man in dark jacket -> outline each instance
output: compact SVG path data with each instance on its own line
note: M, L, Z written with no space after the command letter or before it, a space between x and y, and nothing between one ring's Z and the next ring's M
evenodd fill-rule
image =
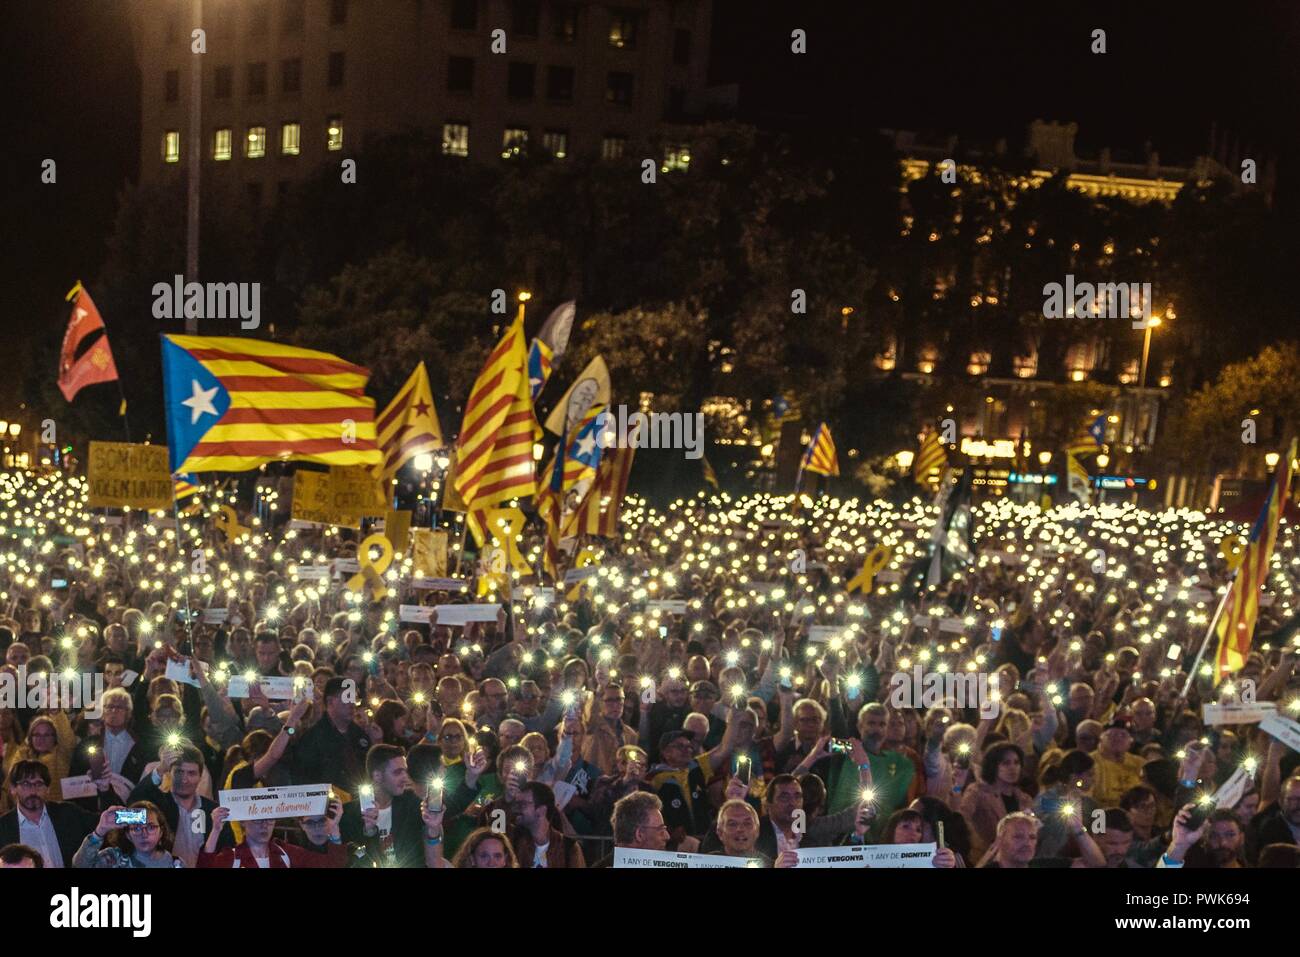
M175 745L165 745L161 750L159 768L147 775L131 793L128 802L150 801L160 808L174 836L172 852L190 869L196 866L199 853L212 827L212 813L218 805L197 793L204 766L202 753L192 744L185 742ZM224 828L217 845L218 850L234 846L234 836L229 828ZM163 770L170 776L170 790L163 791Z
M379 743L371 748L366 759L369 781L368 790L344 806L340 829L344 842L365 846L367 858L384 867L424 867L424 827L421 815L421 796L413 792L405 755L399 747Z
M0 846L22 844L31 847L41 854L45 867L71 867L72 859L85 837L96 824L96 818L75 805L64 802L47 802L45 797L51 782L49 769L39 761L17 761L11 769L8 784L16 809L0 817Z
M1300 845L1300 772L1288 778L1281 786L1277 802L1269 805L1253 817L1247 830L1246 849L1247 856L1252 865L1256 864L1260 850L1271 844L1283 844Z
M313 784L328 783L351 795L365 778L366 754L372 744L376 744L365 731L354 722L356 706L356 690L350 679L335 676L327 681L324 692L324 716L311 727L292 748L292 776L294 784Z

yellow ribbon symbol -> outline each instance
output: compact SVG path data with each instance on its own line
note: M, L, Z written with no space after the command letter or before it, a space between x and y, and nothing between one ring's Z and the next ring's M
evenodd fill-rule
M864 595L871 593L874 576L887 566L892 556L892 549L880 543L868 555L859 573L846 584L846 591L851 592L859 589Z
M526 518L523 512L518 507L488 509L486 513L487 523L486 534L505 542L505 555L510 566L521 576L529 575L532 570L520 551L519 546ZM502 528L501 522L505 522L505 529Z
M358 592L369 586L373 600L379 601L387 596L388 590L383 581L382 576L392 562L394 555L392 544L384 534L376 533L367 537L358 548L357 557L361 570L347 581L346 586L350 591ZM380 555L377 561L371 559L371 548L380 548Z
M1244 559L1244 551L1241 540L1237 535L1227 535L1219 542L1219 555L1224 558L1228 568L1235 571L1241 564Z
M239 524L237 514L234 508L228 505L220 506L221 517L214 520L214 526L224 532L228 542L235 542L249 533L249 529Z
M494 545L484 550L479 561L480 568L478 577L477 594L481 597L500 591L505 592L509 587L509 579L506 569L507 558L505 549Z

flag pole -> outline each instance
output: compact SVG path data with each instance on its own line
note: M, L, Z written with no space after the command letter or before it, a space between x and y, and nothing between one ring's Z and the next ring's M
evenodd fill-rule
M1181 693L1180 697L1185 699L1196 676L1198 668L1203 657L1211 636L1214 632L1218 622L1226 605L1227 599L1231 593L1240 570L1239 565L1230 580L1207 630L1206 634L1190 669L1189 674Z

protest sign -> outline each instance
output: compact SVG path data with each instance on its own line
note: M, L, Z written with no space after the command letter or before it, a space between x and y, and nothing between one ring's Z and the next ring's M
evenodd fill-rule
M717 855L694 854L681 852L658 851L619 847L615 847L613 868L643 869L662 868L691 869L712 869L757 867L762 865L755 859Z
M117 508L126 507L156 510L170 510L173 506L174 487L168 465L168 450L166 446L92 441L89 445L88 468L88 503L89 508L112 507Z
M937 843L842 846L797 849L798 867L805 868L914 868L918 867L927 868L933 866L933 858L937 850Z
M243 821L315 816L324 814L328 806L329 784L314 784L276 787L221 790L218 794L218 804L231 810L228 821Z

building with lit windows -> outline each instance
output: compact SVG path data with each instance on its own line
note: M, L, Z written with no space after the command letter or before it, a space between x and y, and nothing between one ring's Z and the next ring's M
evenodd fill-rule
M201 64L201 137L204 183L211 174L241 183L249 200L266 203L327 161L346 159L368 138L415 127L440 135L444 153L488 162L540 149L562 160L578 154L613 159L703 112L712 9L709 0L575 0L201 0L207 53L191 54L194 0L131 0L142 93L141 180L180 174L187 167L192 63ZM670 168L689 162L686 148L662 159Z

